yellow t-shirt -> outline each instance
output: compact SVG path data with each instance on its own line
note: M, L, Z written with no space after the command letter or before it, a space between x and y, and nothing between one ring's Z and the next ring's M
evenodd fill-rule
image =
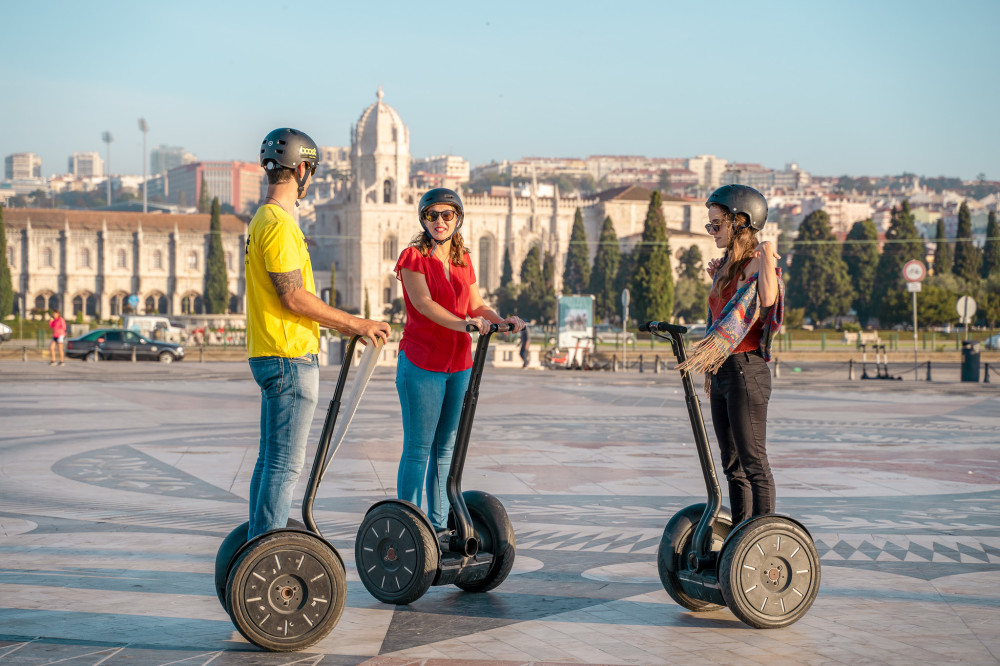
M282 305L268 273L283 273L300 269L304 288L312 294L316 294L310 258L303 235L293 217L278 206L268 204L260 207L251 221L246 245L245 264L247 303L247 345L249 357L276 356L292 358L319 351L319 324L288 310Z

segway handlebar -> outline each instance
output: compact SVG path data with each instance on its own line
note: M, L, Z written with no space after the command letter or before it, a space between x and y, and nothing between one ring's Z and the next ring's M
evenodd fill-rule
M688 329L684 326L676 325L665 322L650 321L639 325L639 331L643 332L656 331L681 334L681 335L686 334Z
M508 323L499 323L501 324L491 323L490 328L490 333L499 332L508 332L513 331L513 325ZM474 332L478 332L479 328L474 324L468 323L466 326L466 331L471 333Z

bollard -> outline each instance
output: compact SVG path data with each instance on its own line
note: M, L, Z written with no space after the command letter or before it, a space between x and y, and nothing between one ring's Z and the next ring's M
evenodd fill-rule
M618 360L617 355L613 355L611 361L611 371L613 372L617 372L618 370L618 365L619 361Z
M774 363L774 371L773 375L775 379L780 378L780 363L779 359L775 358Z
M853 359L849 359L849 372L848 381L855 381L855 376L854 363Z
M926 381L930 381L932 380L931 371L931 362L929 359L927 362L927 366Z
M204 363L204 346L199 347L199 361L200 363Z
M825 351L826 347L826 332L824 331L822 332L821 333L821 351Z
M984 379L983 383L989 383L990 381L989 377L990 373L989 363L986 363L985 366L984 375Z
M136 362L136 349L134 345L132 346L131 355L131 362L134 363Z
M644 364L643 355L640 354L639 357L638 367L639 373L643 373L644 371Z
M22 362L27 362L27 348L26 346L22 346Z
M654 361L654 374L658 374L660 371L660 359L659 355L656 355Z

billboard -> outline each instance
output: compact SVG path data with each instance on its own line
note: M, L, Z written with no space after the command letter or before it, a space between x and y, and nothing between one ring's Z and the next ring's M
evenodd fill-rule
M557 300L557 345L562 348L575 349L578 345L582 348L588 348L594 334L594 307L595 297L591 295L573 295L571 296L560 296Z

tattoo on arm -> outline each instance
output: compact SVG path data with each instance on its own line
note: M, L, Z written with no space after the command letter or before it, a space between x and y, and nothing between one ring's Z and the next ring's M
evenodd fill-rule
M268 272L270 278L279 297L290 294L303 287L303 283L301 270L297 269L293 271L280 273Z

